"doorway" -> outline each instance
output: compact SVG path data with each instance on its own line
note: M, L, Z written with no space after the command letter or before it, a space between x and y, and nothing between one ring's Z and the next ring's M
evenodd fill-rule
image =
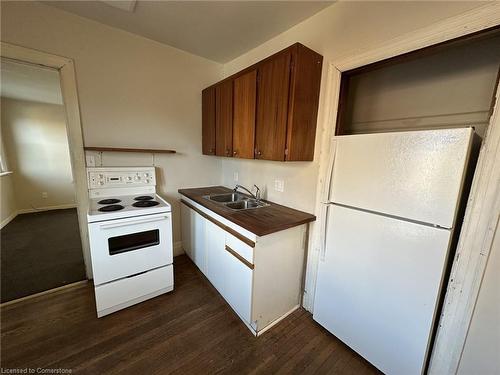
M85 267L77 208L77 204L66 122L66 114L62 97L59 72L55 69L3 59L0 68L2 85L1 94L1 139L2 143L0 188L2 204L0 208L1 220L1 303L7 302L86 279Z

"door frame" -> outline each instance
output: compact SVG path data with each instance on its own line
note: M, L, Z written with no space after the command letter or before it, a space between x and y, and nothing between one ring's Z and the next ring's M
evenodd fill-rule
M87 217L88 202L87 183L85 164L85 156L83 146L83 139L74 63L72 59L35 50L4 42L0 42L0 57L16 61L22 63L41 66L56 69L59 73L61 90L66 118L66 126L72 172L75 188L79 228L87 278L92 278L92 273L89 242L88 238Z
M430 357L429 374L451 374L457 371L467 335L492 243L500 209L500 191L498 184L500 177L500 87L497 87L494 109L481 149L453 266L435 341ZM319 121L321 125L320 133L319 171L317 185L315 210L319 220L313 225L308 256L303 307L313 313L314 298L320 254L323 246L321 231L324 219L324 209L322 203L326 201L328 184L328 169L332 148L332 141L336 127L342 73L357 68L376 62L475 33L500 25L500 3L495 2L474 9L454 17L449 18L385 42L376 47L363 50L340 60L328 63L324 95Z

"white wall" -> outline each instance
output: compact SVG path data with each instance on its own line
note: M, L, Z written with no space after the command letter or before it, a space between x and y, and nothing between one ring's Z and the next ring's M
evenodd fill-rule
M0 176L0 229L13 219L17 214L17 208L15 200L13 182L13 178L12 174L7 174L3 173ZM1 122L0 124L0 156L2 159L2 166L3 172L7 171L9 167L8 163L6 161L6 152L1 132ZM1 114L1 109L2 109L0 104L0 116Z
M44 209L70 207L75 206L75 192L73 182L66 129L64 107L60 105L5 98L1 98L2 111L1 115L2 135L9 169L13 172L12 176L17 211L22 212L27 212L38 209ZM47 193L47 198L42 198L42 192Z
M222 71L221 65L165 45L113 28L74 15L37 2L1 2L1 40L74 59L85 146L103 146L176 149L178 153L174 155L157 155L154 160L160 171L158 191L174 206L174 242L180 241L180 221L177 188L216 184L220 182L220 159L201 156L201 89L221 79ZM151 155L104 154L104 165L152 165Z
M324 56L322 86L320 97L319 124L322 120L322 112L325 90L326 71L328 63L355 52L364 47L373 46L400 35L429 25L438 21L461 13L484 4L479 2L413 2L338 2L258 47L226 64L223 69L226 76L235 72L298 41L311 48ZM267 189L267 199L313 213L314 209L318 168L319 144L322 134L318 132L316 138L315 158L314 162L284 163L252 160L222 159L223 184L230 186L234 184L233 178L234 172L239 172L239 183L250 186L255 183ZM281 193L274 191L274 179L283 179L285 183L285 191Z
M11 174L0 176L0 229L13 219L17 214L17 208L15 200L13 182L13 175Z
M498 222L493 243L477 301L465 345L459 365L458 374L463 375L479 374L484 375L500 374L500 272L500 222Z

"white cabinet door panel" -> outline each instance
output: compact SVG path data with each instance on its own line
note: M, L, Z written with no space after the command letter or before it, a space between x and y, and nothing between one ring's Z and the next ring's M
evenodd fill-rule
M337 137L329 200L332 202L438 225L448 228L452 227L466 163L468 159L473 132L469 127L460 129L445 129L429 131L421 131L368 134Z
M332 205L329 210L326 253L324 261L320 261L313 318L386 374L420 374L423 368L447 255L450 236L450 231Z
M205 240L207 259L206 275L209 280L222 296L225 296L226 270L225 237L225 231L213 223L207 220L205 226Z
M238 314L242 318L249 324L251 321L251 306L252 292L253 270L250 268L234 255L226 250L225 253L226 278L225 283L225 293L224 297L231 306Z
M194 212L188 207L185 204L181 203L181 229L182 241L183 249L188 256L192 259L192 247L191 243L192 233L191 234L192 228L192 217L194 217Z
M207 220L193 210L192 209L192 213L194 217L192 221L192 251L193 255L192 258L194 262L201 271L206 275L206 257L205 234L205 225Z

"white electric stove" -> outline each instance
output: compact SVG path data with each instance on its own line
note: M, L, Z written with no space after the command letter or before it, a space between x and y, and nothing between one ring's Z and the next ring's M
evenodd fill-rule
M161 294L173 290L173 258L171 206L156 193L156 180L154 167L95 167L87 169L88 184L90 201L88 215L90 245L97 311L98 318L103 316Z

